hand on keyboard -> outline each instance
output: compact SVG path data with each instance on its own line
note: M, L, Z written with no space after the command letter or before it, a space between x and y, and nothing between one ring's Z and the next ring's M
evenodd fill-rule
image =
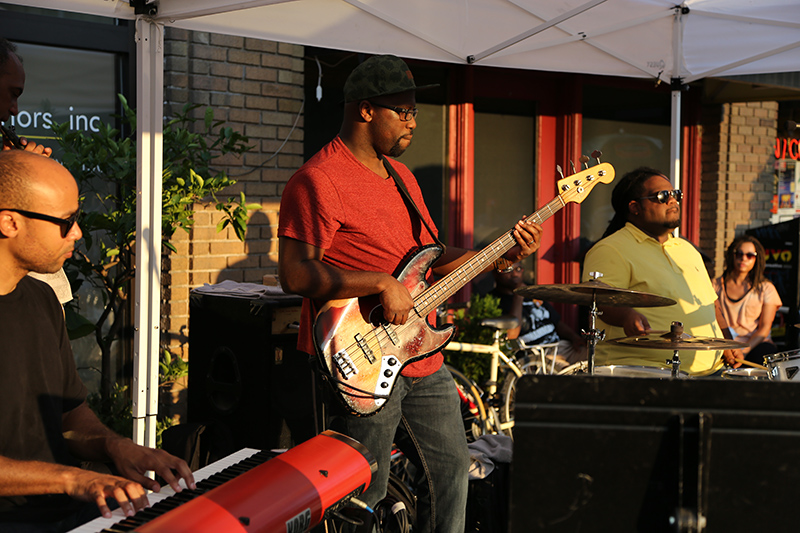
M109 455L121 475L140 484L146 488L155 492L159 491L161 487L156 481L145 476L146 471L153 471L170 485L175 492L180 492L182 489L178 482L182 478L189 489L195 489L195 481L191 471L186 462L160 449L154 449L140 446L127 439L120 438L108 443L107 447Z
M109 498L115 499L126 516L131 516L137 511L149 506L147 495L141 484L116 476L85 470L69 468L65 469L66 485L67 494L82 501L95 502L102 515L110 518L111 512L107 502Z

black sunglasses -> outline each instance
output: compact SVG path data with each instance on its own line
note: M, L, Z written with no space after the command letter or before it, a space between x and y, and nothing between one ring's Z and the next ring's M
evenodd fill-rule
M734 255L735 257L740 259L744 258L753 259L757 257L757 253L751 252L734 251Z
M9 211L18 213L28 218L46 221L60 225L61 229L62 238L65 238L77 221L81 213L80 206L79 209L68 218L64 219L44 214L18 209L8 208L0 208L0 211Z
M670 197L675 198L677 202L681 202L683 198L683 194L681 190L667 190L659 191L654 195L637 198L637 200L649 199L653 199L659 203L665 204L668 203Z
M406 122L417 116L418 112L417 108L408 109L399 107L380 104L375 102L369 101L374 106L391 110L398 114L399 117L402 122Z

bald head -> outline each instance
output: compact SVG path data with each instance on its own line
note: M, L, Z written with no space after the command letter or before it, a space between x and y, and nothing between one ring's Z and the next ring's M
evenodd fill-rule
M70 173L59 163L45 156L22 150L7 150L0 152L0 208L11 208L31 210L35 210L37 204L41 199L42 194L50 195L75 194L77 187Z

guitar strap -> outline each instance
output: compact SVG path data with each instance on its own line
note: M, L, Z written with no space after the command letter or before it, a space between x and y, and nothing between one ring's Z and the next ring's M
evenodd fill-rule
M385 156L381 156L382 161L384 166L398 187L407 203L411 205L419 217L423 224L438 246L442 248L443 254L446 250L446 245L442 242L440 240L428 224L414 201L410 195L404 183L389 162Z

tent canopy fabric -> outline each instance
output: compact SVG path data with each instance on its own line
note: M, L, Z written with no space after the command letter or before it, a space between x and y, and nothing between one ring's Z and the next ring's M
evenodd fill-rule
M392 53L407 58L501 67L633 77L653 77L668 83L678 77L685 83L706 77L774 72L800 71L800 11L796 0L686 0L680 5L668 0L444 0L170 0L149 1L140 11L156 10L153 21L180 28L367 53ZM61 0L58 9L133 20L137 15L127 0ZM53 8L50 0L16 0L15 4Z

